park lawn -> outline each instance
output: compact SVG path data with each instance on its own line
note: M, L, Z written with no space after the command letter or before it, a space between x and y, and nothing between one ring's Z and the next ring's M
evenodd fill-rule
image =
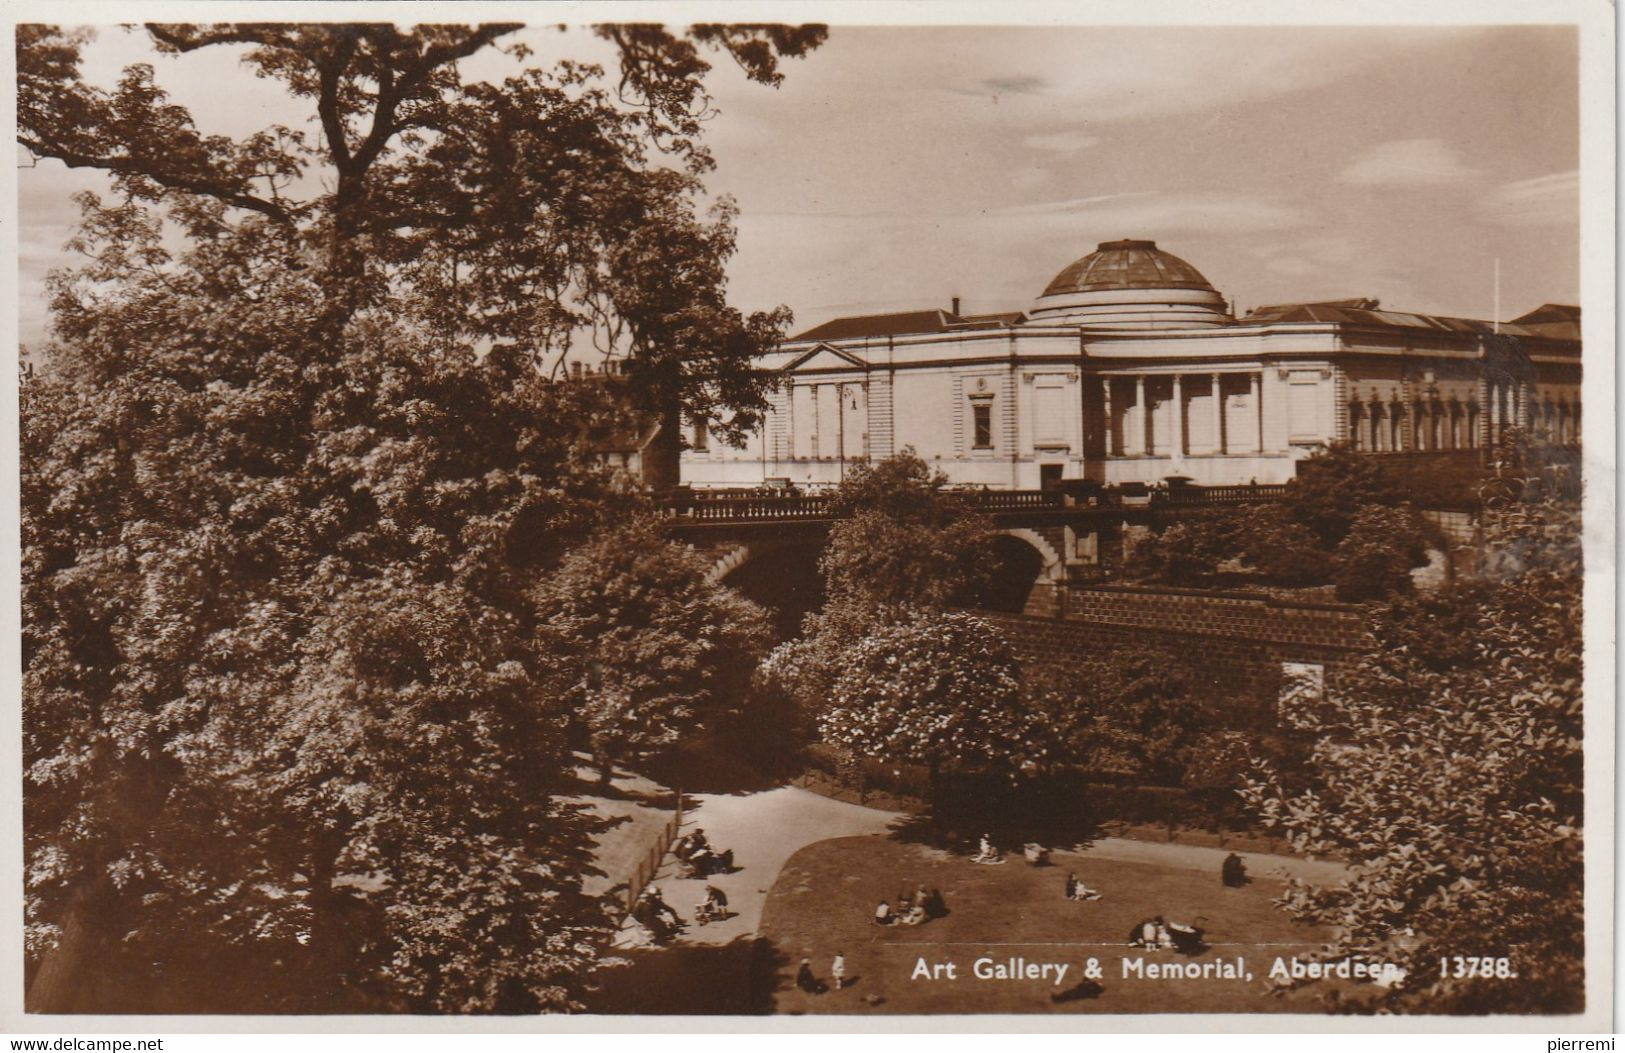
M1004 865L986 866L938 850L881 836L833 839L805 847L789 860L769 894L759 932L776 954L778 968L768 980L775 1013L1105 1013L1230 1012L1320 1013L1324 982L1284 996L1270 994L1266 977L1277 955L1284 960L1319 949L1325 934L1293 922L1271 904L1282 883L1262 877L1243 889L1224 888L1216 870L1182 868L1058 851L1053 866L1031 867L1015 854ZM1157 915L1202 926L1210 948L1198 955L1130 949L1125 940L1135 922ZM873 925L872 913L880 898L891 900L923 883L941 889L951 914L916 927ZM1253 979L1150 979L1123 975L1124 959L1149 963L1234 962L1239 955ZM978 979L971 974L978 958L1069 965L1060 987L1045 979ZM848 981L847 989L812 996L796 988L794 978L802 958L809 958L817 978L828 983L831 961L837 951L845 953ZM1075 988L1090 957L1101 965L1100 990L1092 996L1052 1002L1051 995ZM1062 895L1068 869L1104 895L1097 901L1073 904ZM957 978L911 978L921 964L953 963Z

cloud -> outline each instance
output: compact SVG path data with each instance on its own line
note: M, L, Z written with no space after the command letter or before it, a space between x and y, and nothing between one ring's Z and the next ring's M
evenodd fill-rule
M1091 135L1079 129L1043 134L1028 135L1022 142L1024 146L1037 150L1068 154L1098 145L1102 141L1099 137Z
M1001 76L984 79L979 85L993 93L1040 94L1049 83L1045 78L1030 74L1015 76Z
M1042 95L1049 86L1049 80L1035 75L1023 75L1011 76L998 75L979 79L969 86L950 85L945 89L952 93L990 99L997 103L1002 96L1020 96L1037 97Z
M1491 222L1513 226L1560 224L1573 224L1579 216L1578 185L1578 171L1566 171L1504 184L1485 195L1478 204L1478 215Z
M1414 51L1460 44L1477 29L1450 27L1419 31L1414 27L1246 27L1097 26L1058 32L1050 27L1026 27L990 35L975 48L954 53L962 61L943 70L936 51L923 51L917 58L940 67L913 71L925 83L968 80L986 87L1000 80L1017 80L1000 75L1013 66L1044 71L1043 93L1002 89L1019 97L1008 100L1037 131L1062 113L1087 114L1092 125L1185 113L1233 113L1238 107L1332 84L1373 65L1404 63ZM900 63L916 62L915 56L900 56Z
M1351 237L1339 235L1304 238L1284 243L1257 245L1251 253L1262 260L1266 271L1291 277L1303 277L1319 273L1342 275L1356 258L1357 246Z
M1009 177L1011 187L1020 191L1031 191L1040 186L1050 178L1049 170L1039 166L1027 166L1011 170Z
M1122 237L1156 238L1171 233L1241 233L1289 228L1306 222L1299 208L1259 195L1201 191L1173 193L1137 191L1012 207L991 214L1007 225L1049 226L1055 230L1087 232L1101 240Z
M1338 176L1339 182L1360 186L1438 186L1454 184L1470 180L1477 175L1477 171L1463 165L1454 149L1440 139L1410 139L1381 143L1369 149L1348 165Z

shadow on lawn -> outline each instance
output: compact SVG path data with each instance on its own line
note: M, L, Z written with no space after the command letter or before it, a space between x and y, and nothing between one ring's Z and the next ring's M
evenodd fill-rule
M743 935L724 945L674 945L617 952L628 964L603 970L599 975L598 989L586 998L586 1012L598 1014L641 1015L760 1015L773 1012L773 993L789 975L789 960L768 940Z

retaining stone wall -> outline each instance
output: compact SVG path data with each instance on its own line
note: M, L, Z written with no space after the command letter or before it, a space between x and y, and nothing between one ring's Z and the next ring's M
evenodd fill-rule
M1064 664L1080 653L1114 646L1157 645L1194 657L1210 672L1215 690L1268 703L1279 698L1283 662L1323 665L1328 673L1354 662L1370 644L1362 610L1349 605L1304 603L1238 593L1205 593L1194 590L1103 585L1064 589L1037 587L1023 614L978 612L1001 628L1023 661Z

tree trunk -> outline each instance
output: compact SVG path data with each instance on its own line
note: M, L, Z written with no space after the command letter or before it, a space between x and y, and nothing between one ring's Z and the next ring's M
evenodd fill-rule
M672 406L659 412L660 428L642 453L643 479L645 487L656 492L670 491L681 483L680 457L682 449L682 416L680 407Z
M337 984L338 975L346 969L346 926L341 900L345 897L333 887L338 858L344 846L344 835L331 831L318 831L313 843L310 858L310 889L311 929L308 947L312 968L309 973L319 981L300 986L318 998L342 995L345 987ZM312 1011L337 1011L330 1005L310 1005Z
M98 994L102 987L96 970L105 970L113 959L105 925L106 917L114 899L108 878L99 877L76 892L62 918L60 935L55 946L45 954L25 995L25 1010L30 1013L78 1013L106 1011L108 1007L97 1005Z

